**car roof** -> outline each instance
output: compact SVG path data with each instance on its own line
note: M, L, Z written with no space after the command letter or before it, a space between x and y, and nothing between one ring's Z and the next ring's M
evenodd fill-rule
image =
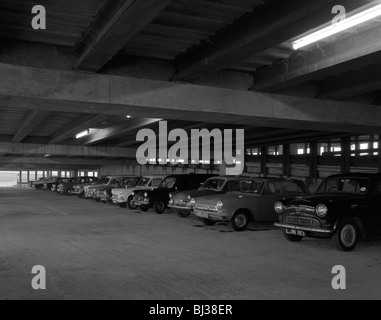
M380 172L376 173L366 173L358 172L360 173L355 173L351 172L353 173L342 174L338 174L327 177L330 178L340 178L351 177L356 178L360 177L374 179L374 178L379 179L381 179L381 174Z

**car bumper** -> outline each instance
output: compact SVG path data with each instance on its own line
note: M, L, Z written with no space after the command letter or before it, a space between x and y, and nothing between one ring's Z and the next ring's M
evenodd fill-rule
M118 196L114 195L111 199L114 204L120 204L128 202L123 198L119 198Z
M284 229L297 230L314 233L324 234L329 235L334 233L334 230L327 229L314 227L299 226L295 225L279 223L274 223L274 226Z
M193 208L185 206L175 205L168 205L168 209L169 208L177 212L177 211L184 212L192 213L193 212Z
M80 195L84 192L82 190L78 190L74 189L73 192L74 195Z
M205 211L198 210L194 210L194 214L198 217L200 218L226 222L231 220L232 219L224 215L217 212Z
M144 207L148 207L150 206L150 202L149 199L145 199L143 200L133 200L133 202L135 206Z

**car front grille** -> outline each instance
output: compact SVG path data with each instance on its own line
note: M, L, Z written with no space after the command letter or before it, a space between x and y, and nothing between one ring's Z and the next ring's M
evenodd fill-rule
M320 227L320 224L318 220L308 218L292 217L285 217L284 219L284 223L288 224L293 225L308 227Z
M203 211L218 211L216 205L200 204L196 204L195 207L196 210Z

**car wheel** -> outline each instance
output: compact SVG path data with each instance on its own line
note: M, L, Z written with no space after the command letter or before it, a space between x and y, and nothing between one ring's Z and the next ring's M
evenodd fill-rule
M66 192L67 195L72 195L73 193L73 189L68 189Z
M139 207L133 202L133 198L134 197L130 196L127 201L127 205L129 209L134 210L135 210Z
M85 195L84 197L84 193L81 193L79 196L80 199L84 199Z
M150 209L147 207L140 207L140 210L144 212L146 212Z
M249 223L249 215L244 211L238 211L233 217L231 221L230 220L230 225L233 230L241 232L242 231L246 230L247 227Z
M304 237L303 236L293 235L287 233L286 230L282 230L284 236L288 241L293 242L298 242L302 241Z
M352 221L342 221L339 225L337 231L334 235L332 239L333 239L333 242L337 249L341 251L350 252L348 251L353 251L357 245L359 238L359 229L356 223Z
M181 210L177 212L178 216L182 218L186 218L190 216L190 212L185 211L181 211Z
M216 221L210 219L202 218L201 219L201 220L204 224L206 226L214 226L216 223Z
M160 200L159 200L155 202L154 208L157 214L163 214L166 208L166 206L164 202Z

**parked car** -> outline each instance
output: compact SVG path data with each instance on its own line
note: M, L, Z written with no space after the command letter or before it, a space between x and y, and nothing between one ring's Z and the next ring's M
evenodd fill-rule
M57 186L62 183L67 183L69 179L70 178L63 178L57 177L59 178L52 178L45 182L44 187L42 188L50 190L54 192L58 191L57 190Z
M44 186L45 182L49 179L45 178L39 178L38 181L33 182L32 187L33 187L37 190L41 190Z
M279 216L279 223L274 224L281 228L286 239L292 242L296 242L300 241L305 237L322 237L331 238L335 246L342 251L353 251L358 243L359 239L374 235L381 234L381 216L380 212L381 204L381 173L375 174L371 174L352 173L331 176L324 180L313 196L285 199L276 203L275 209Z
M238 231L244 231L250 222L263 222L276 221L278 217L274 210L274 204L281 198L285 196L300 196L307 192L305 184L301 181L288 179L260 178L253 178L249 179L242 179L239 183L239 190L220 195L216 195L198 198L194 206L196 216L200 218L206 226L213 226L217 221L228 222L233 230Z
M130 188L134 188L139 181L141 179L138 177L128 177L124 178L119 178L115 180L115 185L108 185L98 189L95 193L95 198L99 198L101 202L112 203L112 190L115 188L125 188L123 189Z
M118 187L118 183L120 183L120 179L125 178L131 179L132 178L136 178L136 176L128 175L126 176L109 176L105 178L100 180L97 185L93 185L88 187L85 187L85 197L86 199L90 199L90 198L97 201L100 201L99 197L97 197L96 192L97 191L105 187L111 186L109 187L114 188Z
M193 190L197 189L208 179L217 175L203 174L186 174L184 175L174 175L166 177L162 182L157 189L153 190L149 189L136 190L133 195L133 204L139 207L143 211L147 211L151 208L155 209L156 213L163 214L168 205L170 200L169 195L174 192L189 190Z
M146 176L140 179L140 181L132 188L124 187L126 188L114 188L112 191L112 200L114 204L118 205L123 208L127 207L130 209L137 209L136 205L132 203L133 198L132 194L134 190L144 189L148 188L152 189L156 189L167 175L157 175L153 176Z
M35 188L35 184L39 184L39 183L44 181L46 179L42 177L41 178L37 179L39 180L33 181L28 182L30 183L30 187L31 187Z
M150 207L155 209L156 213L163 214L168 205L170 200L169 195L170 193L182 191L187 190L194 190L200 187L200 185L208 179L216 175L198 174L189 174L187 175L172 175L165 178L157 189L153 190L149 189L136 190L133 195L133 204L138 207L143 211L148 211Z
M84 183L87 181L93 181L91 180L95 178L89 177L72 177L74 178L70 178L66 183L60 183L57 187L57 191L59 194L63 194L70 195L70 196L74 194L74 186L78 184Z
M176 213L181 217L187 217L193 212L196 201L199 197L203 197L211 195L216 195L225 194L225 193L239 190L240 183L245 177L236 177L229 176L225 177L212 177L205 181L199 189L195 190L190 190L182 192L174 193L169 195L170 199L168 207L172 209L172 211Z
M78 183L73 184L73 188L72 186L73 191L73 195L76 195L80 197L80 198L84 198L84 192L85 186L90 186L98 184L99 182L102 178L100 177L85 177L84 179L80 179L82 180Z

